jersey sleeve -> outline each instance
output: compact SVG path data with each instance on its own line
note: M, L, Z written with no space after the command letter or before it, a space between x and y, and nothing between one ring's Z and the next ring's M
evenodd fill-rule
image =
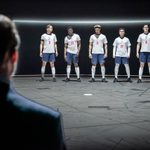
M89 41L89 42L93 43L93 36L91 34Z
M104 44L107 44L108 42L106 36L104 36Z
M141 36L140 34L137 40L138 43L141 43Z
M79 35L77 35L77 41L81 41L81 39Z
M116 47L117 45L117 39L115 39L113 43L113 46Z
M128 40L128 47L132 46L131 45L131 43L129 39Z
M44 35L41 36L41 41L44 41Z
M55 34L54 37L54 42L57 42L57 38Z
M65 37L64 42L66 45L68 42L67 37Z

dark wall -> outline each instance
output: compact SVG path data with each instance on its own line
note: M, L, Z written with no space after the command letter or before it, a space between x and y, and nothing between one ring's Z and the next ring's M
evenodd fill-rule
M138 1L124 0L108 0L110 1L102 0L94 0L90 1L78 0L73 1L69 0L65 0L61 1L57 0L44 0L40 1L36 0L25 1L15 0L12 1L8 0L1 0L0 5L0 12L14 19L45 19L47 20L52 19L59 20L65 19L70 20L79 19L90 20L88 19L102 20L106 19L107 20L115 19L119 20L138 19L149 19L149 11L150 1L146 0ZM40 72L41 60L39 56L39 51L40 37L45 31L45 24L17 24L21 38L22 42L20 50L20 56L17 74L39 74ZM125 27L126 31L126 35L130 40L132 45L132 49L130 62L131 70L131 74L138 74L138 68L139 64L138 60L135 56L136 42L138 35L142 32L141 28L143 24L128 25L124 24L120 25L116 24L110 25L103 25L102 23L103 28L102 29L104 34L107 36L109 49L109 55L106 61L106 74L113 74L114 66L114 61L112 58L112 44L114 40L118 35L118 27ZM85 25L81 26L74 24L75 32L81 36L82 42L82 46L79 65L80 65L82 74L89 74L91 65L90 61L88 58L88 43L89 37L93 32L93 24L89 25ZM66 28L68 24L59 25L57 24L53 24L54 28L54 31L57 36L58 42L58 47L59 55L56 61L56 70L58 74L64 74L65 72L66 64L63 58L63 44L64 38L66 34ZM120 74L125 74L124 67L120 67ZM145 68L145 74L148 74L147 68ZM47 69L47 73L50 73L50 69ZM97 73L100 71L98 68Z

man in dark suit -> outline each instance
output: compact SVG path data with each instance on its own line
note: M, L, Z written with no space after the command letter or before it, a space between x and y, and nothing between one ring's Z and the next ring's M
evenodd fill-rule
M10 80L11 80L11 76L15 68L18 56L18 51L20 41L19 39L19 35L15 26L14 22L4 15L0 15L0 149L3 150L11 149L18 150L66 150L66 148L63 135L63 131L61 123L61 115L59 112L55 111L48 107L41 105L30 100L18 94L12 86Z

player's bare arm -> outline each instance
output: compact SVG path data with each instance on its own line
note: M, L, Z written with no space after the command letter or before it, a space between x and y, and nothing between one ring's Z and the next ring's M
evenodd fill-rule
M115 58L116 52L116 46L114 46L113 49L113 58Z
M137 44L136 53L136 57L139 58L139 53L141 44L138 42Z
M89 42L89 56L90 60L92 57L92 53L93 43L91 42Z
M78 49L77 55L79 56L80 51L81 47L81 41L77 41L77 45Z
M55 41L55 53L57 57L58 55L57 43Z
M42 57L43 49L44 45L44 41L42 40L41 39L40 46L40 57Z
M131 48L132 47L128 46L128 58L130 58Z
M105 54L104 52L104 58L107 58L108 54L108 46L106 42L104 45Z
M67 57L67 50L68 44L66 42L64 45L64 57L65 61Z

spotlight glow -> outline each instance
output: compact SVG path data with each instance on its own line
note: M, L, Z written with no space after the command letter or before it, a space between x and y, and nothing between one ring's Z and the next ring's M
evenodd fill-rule
M94 94L88 93L86 93L82 95L86 96L92 96Z
M61 25L62 24L73 24L82 25L97 24L106 24L111 25L116 24L114 25L127 24L134 24L132 25L139 24L146 24L150 23L150 19L136 19L130 20L132 19L128 20L118 20L120 19L116 20L82 20L84 19L76 20L58 20L60 19L54 20L43 20L27 19L16 19L12 20L16 23L25 24L45 24L49 23Z

